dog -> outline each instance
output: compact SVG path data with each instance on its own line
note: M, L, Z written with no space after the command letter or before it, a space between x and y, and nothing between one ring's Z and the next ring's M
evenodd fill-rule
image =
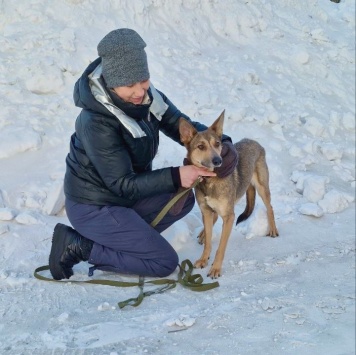
M237 219L236 224L245 220L252 214L255 204L256 190L266 206L269 226L268 236L275 237L279 235L275 222L273 209L271 203L271 196L269 186L269 173L266 161L264 148L256 141L245 138L233 145L229 142L231 149L236 149L233 155L236 159L236 164L232 166L227 176L203 177L195 188L195 195L202 214L203 228L198 237L199 243L205 245L201 256L194 264L194 268L206 268L212 248L212 229L219 215L222 219L223 223L219 245L212 265L208 274L213 279L220 276L225 252L235 217L234 208L236 203L246 194L246 206L244 211ZM193 125L183 118L179 119L179 127L180 139L187 150L186 163L214 171L223 166L222 152L226 143L222 143L223 129L225 110L206 131L198 132Z

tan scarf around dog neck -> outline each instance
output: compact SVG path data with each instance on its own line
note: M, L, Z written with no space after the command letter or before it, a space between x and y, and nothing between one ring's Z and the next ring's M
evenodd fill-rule
M238 162L238 155L236 150L233 144L229 141L224 141L223 144L221 154L222 161L222 165L221 166L214 169L214 171L217 175L217 177L222 178L223 178L231 174L236 167ZM184 165L191 165L191 163L186 157L183 162Z

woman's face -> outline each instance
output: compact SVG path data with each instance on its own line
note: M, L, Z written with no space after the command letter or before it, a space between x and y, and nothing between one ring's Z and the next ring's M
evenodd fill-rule
M113 89L116 94L123 100L127 102L129 102L133 104L138 105L142 103L150 84L150 80L140 82L136 83L129 86L122 86L114 88Z

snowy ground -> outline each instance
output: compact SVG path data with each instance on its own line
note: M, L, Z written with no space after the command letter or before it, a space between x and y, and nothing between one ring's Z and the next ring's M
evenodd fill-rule
M1 0L0 8L0 354L13 354L312 354L355 355L355 5L353 0L342 0L339 4L326 0L245 1L227 0L84 0L25 0L19 1ZM266 148L271 178L272 201L280 237L275 239L263 237L267 227L266 212L260 200L251 218L233 230L228 247L219 288L204 293L195 293L179 286L165 293L149 297L137 308L127 307L120 311L116 303L138 294L138 288L119 289L102 286L47 283L33 278L33 271L36 267L47 264L53 228L57 222L67 223L63 205L62 183L65 166L64 162L78 109L72 104L72 87L82 71L96 56L96 44L107 32L120 27L130 27L138 31L146 41L152 82L189 116L208 125L225 109L226 113L225 132L235 140L245 137L256 139ZM202 251L195 238L201 226L199 209L195 207L191 214L164 233L183 259L196 260ZM180 165L184 157L184 150L162 136L160 151L155 162L155 167ZM88 265L82 263L75 268L76 279L84 279ZM131 280L137 279L98 272L97 277ZM217 247L221 222L217 222L213 247ZM244 209L244 200L236 206L236 215ZM205 277L207 270L198 270Z

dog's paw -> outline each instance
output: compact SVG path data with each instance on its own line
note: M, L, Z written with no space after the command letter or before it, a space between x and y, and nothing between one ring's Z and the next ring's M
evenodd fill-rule
M205 268L207 266L208 262L208 261L209 260L205 259L202 258L198 260L194 263L194 267L197 268Z
M221 268L214 267L214 265L213 265L210 270L208 274L207 275L207 276L213 278L211 279L215 279L221 276Z
M269 232L266 236L268 236L274 238L279 236L279 233L277 229L275 228L276 229L271 229Z

